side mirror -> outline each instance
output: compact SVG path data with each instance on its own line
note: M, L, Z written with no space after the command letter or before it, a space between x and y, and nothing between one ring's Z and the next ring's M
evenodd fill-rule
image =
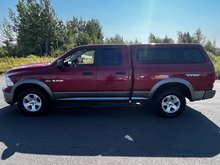
M57 66L59 67L63 67L63 60L61 59L60 58L57 62Z

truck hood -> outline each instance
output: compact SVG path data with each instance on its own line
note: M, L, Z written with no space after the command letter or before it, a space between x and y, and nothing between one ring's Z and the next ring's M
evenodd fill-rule
M35 68L42 67L49 65L49 63L48 62L45 62L41 63L37 63L24 65L13 68L12 70L19 69L31 68Z
M8 70L7 74L14 73L22 71L30 71L28 70L32 69L45 68L43 67L47 66L51 64L47 62L42 62L44 63L37 63L24 65L13 68L9 70Z

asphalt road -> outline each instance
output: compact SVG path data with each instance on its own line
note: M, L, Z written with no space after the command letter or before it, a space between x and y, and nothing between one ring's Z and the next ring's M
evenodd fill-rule
M92 107L69 109L54 109L50 114L40 117L28 117L24 116L14 107L8 106L3 99L2 93L0 93L0 164L19 164L23 165L28 164L74 164L78 165L83 164L101 164L99 165L110 164L122 165L131 164L213 164L220 165L220 80L214 84L217 91L216 97L210 100L189 103L187 108L183 115L175 119L166 119L156 116L149 106L144 108L148 111L143 111L144 107L130 108L123 107L119 108L100 107L96 108ZM0 75L0 87L4 86L4 77Z

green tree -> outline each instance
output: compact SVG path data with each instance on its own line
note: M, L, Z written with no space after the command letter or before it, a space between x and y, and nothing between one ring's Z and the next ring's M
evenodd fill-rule
M133 43L134 44L141 44L141 41L140 43L136 37L135 40Z
M89 20L86 24L85 28L85 32L88 34L90 42L93 44L99 44L103 42L103 38L102 27L97 19L93 19Z
M78 42L76 41L81 39L77 39L79 38L79 34L81 37L81 33L85 33L86 21L82 20L82 18L78 19L77 17L73 17L71 20L67 21L67 25L66 23L68 34L69 42L73 44L71 45L77 45L76 43Z
M154 34L150 33L149 37L148 38L148 42L151 43L161 43L161 39L155 36Z
M148 42L151 43L174 43L174 41L171 37L170 39L167 35L163 38L157 37L153 34L151 32L148 38Z
M205 45L205 49L210 52L214 54L216 54L216 42L215 41L211 42L212 41L208 40Z
M174 43L174 41L171 37L170 39L167 35L162 39L162 43Z
M133 41L127 41L124 43L129 44L141 44L141 42L139 42L137 38Z
M86 21L82 20L82 18L79 19L75 17L73 17L72 20L71 20L67 22L68 40L69 44L73 46L73 45L77 45L77 46L81 45L90 44L98 44L103 43L103 38L104 38L102 30L102 27L100 23L97 19L93 19Z
M73 27L71 23L69 20L66 24L67 36L67 48L68 50L74 48L76 44L76 33L74 27L74 25Z
M79 45L77 46L81 45L81 42L79 38L82 35L79 33L84 33L86 24L87 23L80 18L79 20L77 17L73 17L71 20L67 21L66 25L67 33L67 37L68 37L67 41L66 45L67 43L67 48L69 49L74 48L72 47Z
M7 54L12 54L14 53L15 43L14 44L15 40L15 35L13 31L12 25L11 24L7 19L3 19L3 20L0 25L1 32L2 34L1 39L0 37L2 44L3 42L3 46L1 50L2 50L1 52L3 53L0 53L5 55Z
M17 14L12 12L11 11L10 18L14 24L13 23L13 28L14 30L17 34L17 44L20 50L21 55L22 54L50 54L50 52L53 48L55 46L54 43L56 43L52 40L55 38L56 31L57 19L55 15L54 9L52 8L50 0L38 0L40 1L32 0L19 0L17 6Z
M177 33L177 37L178 41L176 42L181 43L193 43L194 39L192 35L188 32L184 32L178 31Z
M41 42L43 50L43 54L50 54L50 52L53 48L55 46L54 43L53 39L54 39L56 35L56 31L55 27L57 26L58 21L56 17L55 12L51 4L51 1L49 0L41 0L40 3L40 9L42 10L40 14L41 28L38 30L41 31L42 29L42 34L43 34ZM39 5L37 4L36 4L37 6Z
M114 37L106 38L105 41L106 44L125 44L126 43L123 38L124 37L118 34L114 34L116 35Z
M203 45L204 45L206 41L206 37L205 36L202 32L200 28L198 28L194 34L193 37L193 42L195 43L199 43Z
M0 57L5 57L3 56L10 54L8 52L5 48L1 47L0 48Z
M62 54L69 49L68 47L69 43L68 38L68 31L66 26L63 22L63 20L62 22L61 20L57 22L57 24L55 28L55 35L51 38L53 45L51 48L51 50L50 54L53 55L60 55Z
M91 42L89 34L84 32L80 32L78 35L77 40L76 38L76 42L77 46L83 45L87 45L92 43L92 40Z
M206 37L205 36L202 32L200 28L198 28L194 34L190 34L189 32L185 32L179 31L177 33L178 41L176 42L181 43L198 43L204 45L205 45L206 41Z

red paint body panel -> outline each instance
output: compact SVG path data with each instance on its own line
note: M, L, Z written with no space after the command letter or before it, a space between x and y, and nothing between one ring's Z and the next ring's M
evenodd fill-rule
M86 67L80 67L62 68L60 69L56 67L53 71L54 78L52 79L57 80L63 80L63 82L54 82L52 88L53 88L53 92L95 92L96 90L96 67L92 66L88 66ZM83 72L91 72L94 74L92 75L83 75Z
M129 47L127 46L115 46L115 48L121 48L122 50L122 65L120 66L97 66L97 89L98 93L100 91L129 91L131 88L131 65ZM124 74L120 74L120 72L122 73Z
M88 65L88 66L67 67L64 67L60 68L56 66L56 62L57 60L55 60L52 64L54 68L53 71L53 76L54 74L53 80L61 80L64 82L60 82L52 83L52 91L55 92L96 92L97 88L96 87L96 79L97 73L96 69L97 69L95 65L93 66ZM86 49L92 49L95 47L91 46L82 46L84 47L80 47L73 49L65 54L61 57L58 60L62 58L63 59L64 59L75 52ZM92 73L92 75L85 75L83 74L87 72Z
M209 69L209 65L197 66L191 64L180 66L181 65L175 66L174 64L170 65L167 64L163 65L158 65L152 64L154 65L149 65L145 67L136 67L135 70L135 83L134 90L139 91L150 91L154 85L158 82L163 79L170 78L181 78L186 80L190 82L196 91L201 91L205 89L210 89L213 87L211 81L211 76L210 78L211 73ZM194 73L198 73L202 75L198 77L188 77L185 75L190 73L192 74Z

